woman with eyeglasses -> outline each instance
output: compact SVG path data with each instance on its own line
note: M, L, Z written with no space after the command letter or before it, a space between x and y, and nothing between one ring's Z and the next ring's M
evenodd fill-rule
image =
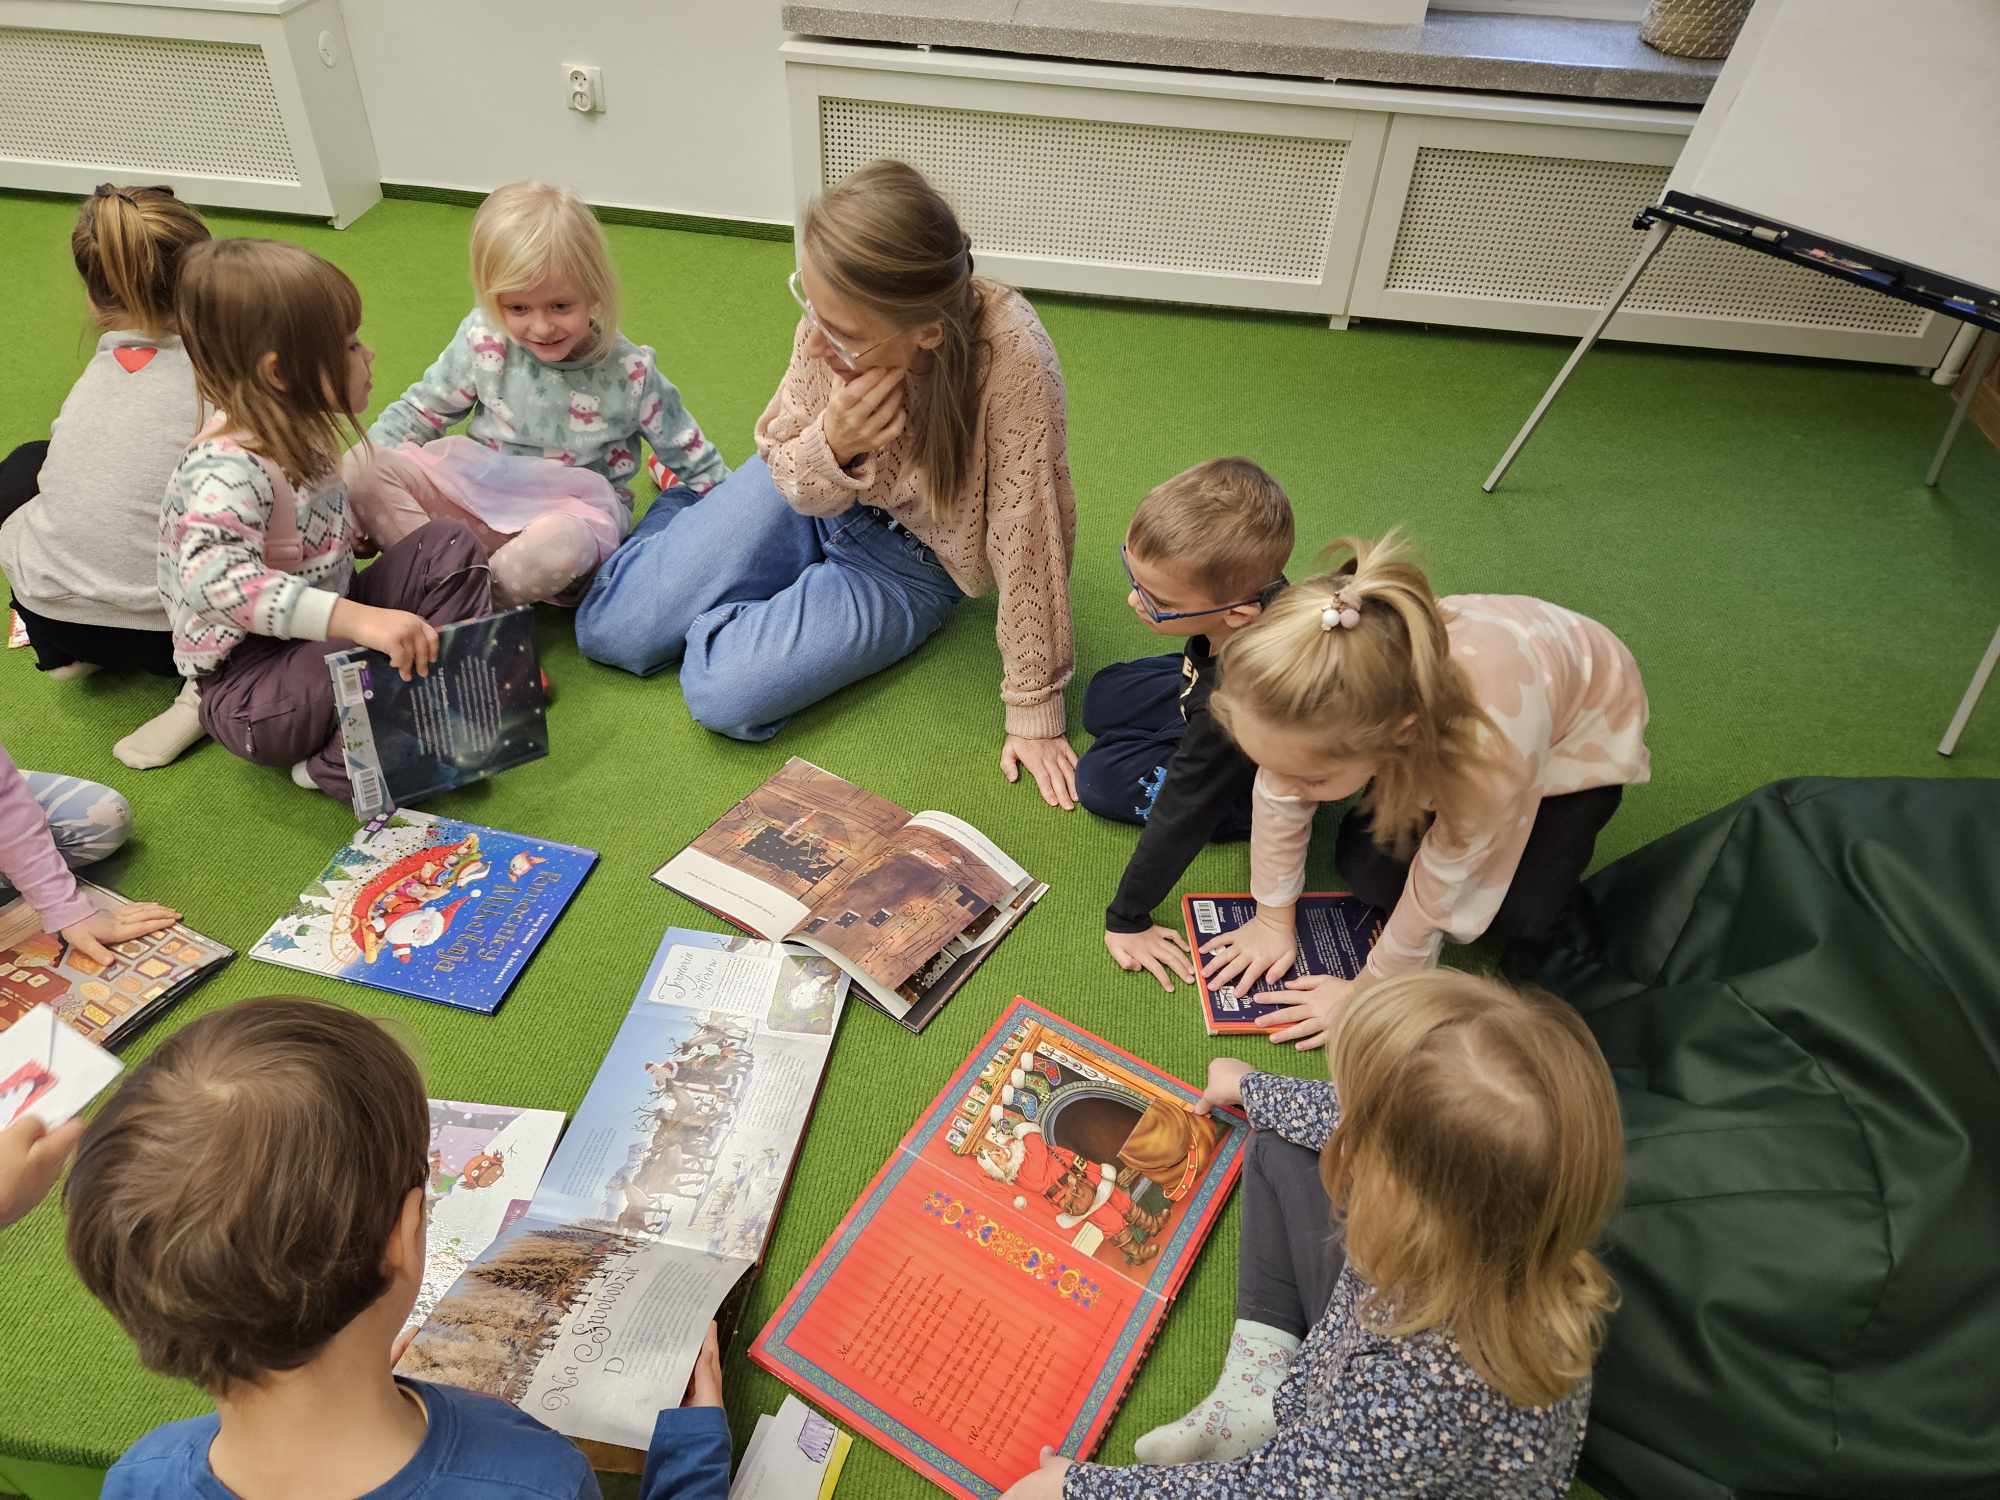
M907 656L945 623L960 598L997 590L1004 732L1000 769L1013 782L1025 768L1051 807L1076 806L1075 753L1067 742L1063 692L1075 664L1068 583L1074 540L1074 496L1066 455L1066 396L1056 353L1030 304L1015 290L974 274L971 247L948 204L912 167L887 160L863 167L807 206L792 293L802 309L789 369L755 429L758 455L705 496L669 487L598 574L576 617L579 647L591 658L645 675L680 661L681 688L695 720L734 739L767 740L797 711Z

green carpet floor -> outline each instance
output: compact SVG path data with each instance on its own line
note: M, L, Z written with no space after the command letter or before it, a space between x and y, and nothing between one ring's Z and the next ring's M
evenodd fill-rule
M1041 297L1036 299L1067 373L1080 536L1073 582L1080 651L1071 722L1090 671L1161 647L1128 614L1116 547L1135 501L1158 479L1216 453L1251 454L1286 483L1301 520L1297 576L1322 541L1406 522L1424 547L1440 590L1534 592L1599 617L1631 644L1651 692L1655 781L1631 794L1598 851L1614 858L1770 780L1801 774L1990 776L2000 772L2000 701L1989 704L1950 763L1933 748L1994 625L2000 553L2000 458L1972 432L1937 492L1919 482L1948 410L1947 393L1906 371L1614 345L1595 353L1496 498L1476 485L1563 357L1557 342L1373 324L1335 335L1313 320ZM557 690L551 758L439 803L439 811L600 849L603 862L497 1017L483 1018L237 960L127 1054L137 1061L174 1025L247 996L304 989L392 1020L416 1046L437 1095L573 1110L666 925L713 925L647 874L788 755L801 755L904 803L967 816L1052 886L1051 895L920 1039L858 1004L848 1013L750 1317L760 1323L1006 999L1020 991L1191 1080L1224 1048L1201 1032L1191 997L1115 971L1101 947L1101 910L1134 839L1129 829L1055 811L1001 777L992 600L974 602L914 659L804 714L772 745L736 745L692 725L671 675L644 682L579 659L565 614L544 611L541 642ZM139 678L51 682L19 651L0 656L0 727L18 762L105 780L132 799L136 839L102 874L129 894L177 904L194 927L245 950L354 828L347 810L207 744L168 769L134 774L111 758L112 740L167 703L168 686ZM62 1257L60 1213L47 1205L7 1234L0 1288L0 1454L100 1466L153 1424L202 1409L200 1393L143 1374L111 1319L76 1286ZM648 343L732 462L749 454L752 425L783 370L795 311L785 291L786 244L614 227L630 336ZM463 208L388 201L344 231L217 213L216 230L297 239L345 267L363 290L380 400L392 399L434 356L467 308ZM66 249L72 206L52 198L0 197L15 330L0 346L0 445L43 436L91 344ZM1232 1314L1235 1210L1221 1222L1107 1440L1106 1457L1129 1461L1133 1438L1208 1389ZM929 1493L907 1469L861 1443L841 1491L850 1500ZM735 1355L727 1390L739 1441L782 1389ZM1194 888L1242 888L1247 856L1241 845L1211 850L1189 873ZM1314 1074L1319 1058L1252 1042L1244 1054L1275 1070ZM1314 851L1316 881L1334 881L1326 839Z

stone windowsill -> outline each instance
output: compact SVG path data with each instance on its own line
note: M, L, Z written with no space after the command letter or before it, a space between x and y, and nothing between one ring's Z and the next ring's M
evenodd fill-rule
M1110 0L800 0L783 5L783 25L794 34L841 40L964 48L1057 58L1387 84L1695 105L1704 100L1722 63L1671 57L1641 43L1636 22L1439 11L1415 26L1387 26Z

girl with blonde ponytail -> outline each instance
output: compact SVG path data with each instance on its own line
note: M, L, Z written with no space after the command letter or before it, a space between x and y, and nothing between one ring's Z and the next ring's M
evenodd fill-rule
M883 160L859 169L807 205L789 291L800 312L787 373L756 427L757 456L703 499L670 488L601 571L578 613L578 642L587 656L645 674L679 660L681 689L696 720L735 739L769 739L797 710L908 655L946 622L959 598L997 590L1004 730L1000 767L1011 782L1026 768L1051 806L1076 806L1075 754L1066 741L1063 693L1074 663L1068 580L1074 537L1074 496L1067 464L1065 394L1057 356L1031 305L1013 289L975 274L972 245L947 201L911 166Z
M201 217L166 187L125 187L106 183L82 202L69 242L97 345L66 399L48 439L21 445L0 466L0 565L40 669L58 678L82 677L101 668L144 671L176 681L170 629L157 586L155 557L162 492L203 418L193 369L179 334L174 302L184 254L210 237ZM164 765L202 737L191 687L170 708L114 745L116 757L137 770Z
M1299 1003L1273 1016L1273 1040L1320 1046L1331 1017L1355 987L1434 966L1444 940L1466 943L1488 934L1505 941L1510 972L1529 967L1566 918L1600 830L1620 803L1623 786L1648 780L1647 700L1637 665L1623 643L1601 624L1549 602L1524 596L1468 595L1438 599L1404 541L1393 531L1378 541L1344 538L1327 555L1353 554L1346 566L1287 590L1224 651L1211 712L1259 769L1253 793L1252 884L1260 908L1256 921L1205 945L1205 972L1213 983L1282 977L1297 949L1293 916L1316 807L1361 795L1342 821L1335 860L1354 892L1392 914L1360 978L1293 980Z
M1139 1468L1116 1469L1049 1458L1003 1500L1260 1500L1267 1496L1421 1496L1436 1500L1542 1500L1568 1491L1584 1439L1594 1359L1618 1297L1593 1249L1623 1191L1623 1129L1611 1074L1584 1021L1553 996L1447 970L1388 980L1357 999L1339 1020L1329 1049L1330 1083L1263 1073L1234 1058L1211 1062L1203 1107L1240 1107L1254 1127L1244 1166L1236 1322L1217 1385L1189 1414L1138 1439Z

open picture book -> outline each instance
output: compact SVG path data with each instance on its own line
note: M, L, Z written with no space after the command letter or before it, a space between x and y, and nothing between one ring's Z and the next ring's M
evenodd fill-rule
M116 1048L233 957L235 951L178 923L156 933L112 945L109 965L75 950L58 932L49 932L34 908L18 896L0 905L0 1031L10 1027L36 1005L47 1005L62 1022L100 1047ZM81 880L78 889L103 913L132 904L113 891Z
M1236 1180L1250 1132L1235 1113L1195 1114L1199 1091L1024 999L1016 998L922 1116L845 1218L753 1345L751 1359L953 1495L990 1500L1036 1468L1042 1446L1086 1458L1101 1438Z
M670 928L630 1009L528 1206L440 1297L398 1368L404 1373L498 1395L572 1438L644 1452L660 1408L679 1404L710 1321L731 1289L760 1261L817 1093L848 984L840 970L816 955L750 938Z
M462 786L548 754L547 699L533 633L533 609L522 607L438 628L438 656L426 675L405 681L382 652L356 647L327 656L356 817L365 822L438 793Z
M419 1329L437 1302L507 1227L524 1217L567 1120L563 1112L431 1098L426 1195L428 1222L425 1269L419 1294L404 1328Z
M1047 889L970 824L942 812L914 813L795 756L660 869L653 878L712 912L765 939L801 943L841 966L870 1001L912 1031L919 1031Z
M259 960L485 1014L494 1012L597 861L596 851L412 811L399 811L370 822L333 855L318 877L258 940L250 955Z
M1205 1030L1212 1035L1260 1032L1271 1028L1270 1015L1299 1003L1285 985L1292 978L1323 974L1353 980L1361 971L1385 923L1384 913L1360 898L1343 892L1301 894L1296 905L1297 950L1293 968L1275 981L1213 985L1203 974L1199 957L1194 965ZM1257 902L1249 893L1225 894L1186 894L1183 909L1190 946L1198 956L1203 944L1256 918Z

